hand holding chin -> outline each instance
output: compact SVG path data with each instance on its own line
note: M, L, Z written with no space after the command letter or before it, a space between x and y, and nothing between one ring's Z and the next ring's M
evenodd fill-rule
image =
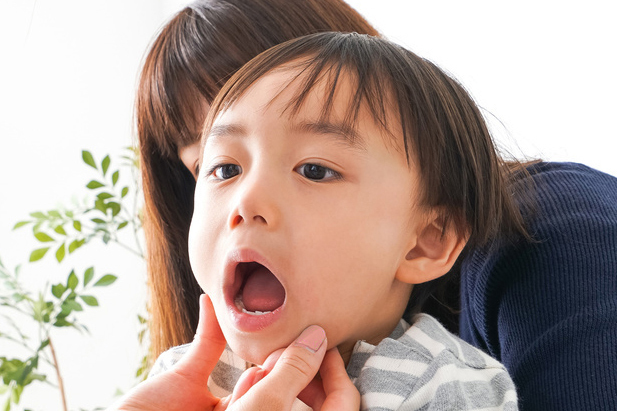
M326 351L327 341L324 330L317 326L309 326L288 348L279 350L270 355L262 367L253 367L245 371L236 386L232 395L222 399L214 396L207 388L207 381L225 347L225 340L215 316L211 301L206 295L202 295L200 301L200 321L195 338L186 354L172 369L150 378L137 386L108 410L166 410L170 411L213 410L253 410L286 411L291 409L294 400L298 397L315 410L358 410L360 405L360 395L347 376L342 358L336 348ZM319 370L321 379L314 377Z

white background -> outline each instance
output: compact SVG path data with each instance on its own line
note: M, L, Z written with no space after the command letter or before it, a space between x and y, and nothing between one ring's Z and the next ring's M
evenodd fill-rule
M81 149L90 149L100 161L104 154L119 155L133 140L132 110L137 74L147 46L161 25L185 3L177 0L112 0L95 2L72 0L2 0L0 7L0 257L9 269L26 261L31 250L38 247L27 229L11 231L13 225L34 210L49 210L84 194L84 184L94 176L81 161ZM500 144L516 154L547 159L582 162L617 176L615 153L617 98L616 19L615 2L593 0L585 2L553 1L453 1L353 0L348 1L387 37L430 59L459 79L488 114ZM85 268L95 264L98 276L110 271L120 277L116 284L97 292L101 306L83 314L92 334L86 336L69 329L53 334L71 409L110 405L117 388L127 390L134 382L133 374L143 353L136 342L137 312L144 313L145 277L143 262L118 248L100 246L78 252L59 267L50 256L38 263L24 265L22 279L34 293L45 283L63 280L72 267L82 274ZM24 391L23 406L44 410L61 409L57 391L38 383ZM17 355L20 351L0 339L0 355Z

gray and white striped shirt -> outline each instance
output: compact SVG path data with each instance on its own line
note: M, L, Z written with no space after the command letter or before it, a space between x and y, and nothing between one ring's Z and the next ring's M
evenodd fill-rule
M347 371L362 396L362 410L380 411L391 410L421 410L425 411L450 410L503 410L512 411L518 409L515 387L504 366L494 359L450 333L434 318L424 313L414 316L412 327L402 319L389 338L384 339L376 346L360 341L356 344Z
M504 366L494 359L450 333L434 318L425 314L419 314L414 317L412 327L402 319L390 336L375 346L362 341L356 343L346 371L360 392L362 400L361 409L370 411L409 410L435 411L448 410L500 410L511 411L518 410L515 387ZM207 383L210 389L216 395L223 396L231 393L238 378L247 367L247 363L226 349ZM150 377L169 368L179 360L186 350L188 345L171 348L159 357L150 373ZM298 404L294 410L303 408Z

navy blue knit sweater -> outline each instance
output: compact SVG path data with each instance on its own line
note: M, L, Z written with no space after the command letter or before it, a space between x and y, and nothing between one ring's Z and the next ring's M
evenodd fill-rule
M468 255L461 266L461 301L460 336L505 364L517 386L521 410L617 410L617 178L578 164L568 163L538 163L530 169L537 188L537 211L529 224L536 243L522 242L477 250Z

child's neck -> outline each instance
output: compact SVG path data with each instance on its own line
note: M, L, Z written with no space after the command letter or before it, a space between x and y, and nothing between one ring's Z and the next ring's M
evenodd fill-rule
M347 367L350 361L355 347L358 341L351 341L349 342L345 342L337 346L337 347L346 367ZM372 338L365 340L367 343L375 346L379 344L382 340L389 337L392 333L398 324L398 320L395 325L389 329L387 331Z

